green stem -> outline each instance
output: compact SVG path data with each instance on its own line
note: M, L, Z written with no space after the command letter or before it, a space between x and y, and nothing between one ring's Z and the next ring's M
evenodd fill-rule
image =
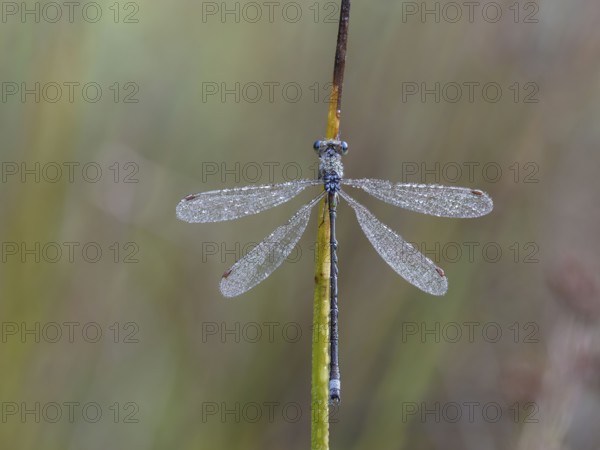
M322 201L319 211L319 224L316 251L315 283L313 317L313 329L312 384L311 401L312 417L311 450L329 450L328 410L329 390L328 386L329 376L329 294L330 290L329 281L330 268L329 259L329 218L325 211L326 205Z

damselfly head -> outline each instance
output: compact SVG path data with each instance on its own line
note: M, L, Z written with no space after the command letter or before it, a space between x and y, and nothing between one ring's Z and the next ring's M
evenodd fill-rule
M326 140L318 140L314 142L313 147L316 152L320 157L327 153L335 152L340 155L346 155L348 151L348 144L343 141L331 139Z

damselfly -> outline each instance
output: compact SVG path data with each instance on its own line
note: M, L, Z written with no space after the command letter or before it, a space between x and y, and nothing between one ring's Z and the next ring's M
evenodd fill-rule
M338 327L337 244L335 232L337 200L339 196L351 206L364 233L380 256L400 275L413 285L428 293L435 295L445 295L448 286L444 271L375 217L372 213L342 190L342 186L360 188L380 200L405 209L441 217L470 218L482 216L490 212L494 206L491 199L485 192L468 188L420 184L398 183L375 179L343 179L343 168L341 157L348 152L347 142L329 139L316 141L313 146L320 159L318 180L300 180L286 183L245 187L205 192L186 196L177 206L176 212L179 219L192 223L220 222L258 213L288 201L310 186L323 185L324 190L297 211L285 225L279 227L225 272L220 283L220 290L225 297L233 297L244 293L264 280L284 261L294 248L306 228L312 208L325 196L327 200L330 229L330 368L329 393L331 402L337 403L340 398L340 375L338 357Z

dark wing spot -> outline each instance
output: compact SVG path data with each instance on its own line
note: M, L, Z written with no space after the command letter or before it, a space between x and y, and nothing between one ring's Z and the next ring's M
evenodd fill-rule
M471 193L477 196L479 196L483 195L483 192L479 190L472 190Z
M436 270L438 274L442 277L445 277L445 273L441 268L437 267L436 266Z
M225 271L222 277L222 278L226 278L231 274L232 270L231 269L227 269L229 270Z
M191 194L187 196L183 199L186 201L189 201L194 199L198 196L195 194Z

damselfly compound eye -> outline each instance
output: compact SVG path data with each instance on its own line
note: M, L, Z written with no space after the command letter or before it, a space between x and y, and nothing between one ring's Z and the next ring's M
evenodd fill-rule
M314 150L317 151L319 150L321 146L321 142L320 140L316 140L313 145Z
M341 144L341 153L342 155L346 155L348 151L348 144L344 141L342 141Z

